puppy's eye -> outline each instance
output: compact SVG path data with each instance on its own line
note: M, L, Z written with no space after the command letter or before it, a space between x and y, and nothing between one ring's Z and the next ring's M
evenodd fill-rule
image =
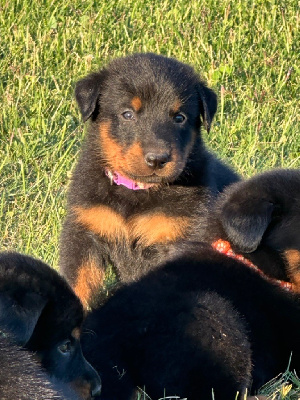
M126 120L132 120L134 119L134 115L133 112L129 111L126 111L122 113L123 118Z
M185 118L186 119L184 115L180 113L178 113L173 116L173 120L174 122L179 124L184 122Z
M68 340L62 343L62 344L58 346L58 350L62 353L65 354L70 352L72 347L71 342L72 341Z

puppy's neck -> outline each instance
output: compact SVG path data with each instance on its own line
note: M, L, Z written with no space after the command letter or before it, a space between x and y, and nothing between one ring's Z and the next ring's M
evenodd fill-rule
M251 269L255 271L265 279L283 288L288 291L294 290L292 282L289 282L273 278L267 275L256 265L244 256L233 251L231 245L227 240L220 239L212 243L212 247L219 252L229 257L237 260L244 264Z

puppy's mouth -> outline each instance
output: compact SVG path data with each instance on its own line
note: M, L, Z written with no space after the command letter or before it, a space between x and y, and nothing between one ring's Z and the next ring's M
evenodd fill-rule
M156 188L164 184L171 183L177 176L173 177L167 176L161 176L154 172L150 174L146 175L140 175L129 173L117 172L113 172L109 169L105 169L105 173L110 180L112 184L121 185L134 190L143 189Z

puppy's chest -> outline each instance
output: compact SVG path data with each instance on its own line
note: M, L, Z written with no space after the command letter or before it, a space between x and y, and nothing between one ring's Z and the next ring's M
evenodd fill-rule
M99 205L90 207L74 207L73 211L75 215L76 221L86 229L103 238L109 242L116 243L126 241L129 245L133 243L145 247L157 244L164 244L188 237L197 220L195 213L190 208L189 213L176 213L175 209L173 214L165 212L161 207L154 209L132 214L125 216L106 205Z

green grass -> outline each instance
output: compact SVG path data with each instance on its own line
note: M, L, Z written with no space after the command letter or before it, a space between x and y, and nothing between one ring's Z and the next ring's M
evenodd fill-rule
M180 0L175 3L169 0L148 1L144 0L69 1L60 2L47 0L36 2L24 0L0 1L0 95L1 99L0 120L0 249L15 249L39 257L56 266L58 258L58 238L65 211L65 195L70 176L83 135L83 126L73 97L74 83L91 70L96 70L113 58L138 51L152 51L175 57L194 66L217 92L219 97L219 106L212 131L209 135L204 134L207 144L245 176L276 166L300 167L300 143L297 125L297 96L299 97L299 67L297 63L299 36L299 15L296 1L246 1L242 1Z
M286 371L265 384L259 391L258 395L267 397L268 400L299 400L300 392L300 380L296 373L292 372L287 369ZM139 388L139 391L137 400L157 400L155 399L151 399L143 389ZM182 399L178 396L162 396L159 400L190 400L187 398ZM213 390L211 399L205 399L208 400L218 400L214 399ZM245 400L247 400L247 396L245 396Z
M299 393L300 383L300 379L296 374L291 372L287 370L287 371L281 374L269 382L261 388L260 393L263 394L272 400L282 400L286 399L293 400L299 400L300 392Z
M192 65L218 94L219 108L210 134L203 133L208 146L246 177L272 167L300 167L300 136L298 132L297 103L299 96L299 13L297 0L238 0L234 1L192 0L102 0L66 0L62 2L51 0L32 1L26 0L0 0L0 250L14 249L42 258L56 268L58 259L58 239L65 210L66 190L84 133L78 110L73 98L74 82L90 71L98 69L113 58L135 52L152 51L175 57Z

